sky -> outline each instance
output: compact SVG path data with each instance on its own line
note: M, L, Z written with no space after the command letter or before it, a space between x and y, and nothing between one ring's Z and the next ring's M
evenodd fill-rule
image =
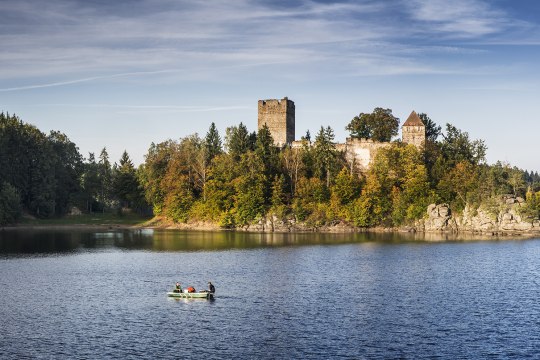
M213 121L223 137L227 127L244 123L251 132L257 128L257 100L288 97L296 103L296 139L309 130L314 135L322 125L334 128L337 142L344 142L349 133L344 128L356 114L372 112L375 107L390 108L402 125L412 110L425 114L442 127L449 123L468 133L472 139L483 139L488 147L487 163L499 161L528 170L540 171L538 139L540 132L540 0L372 0L344 1L280 0L276 1L234 0L185 1L181 0L0 0L0 111L16 115L43 131L58 130L69 136L85 157L106 147L113 163L126 150L136 165L142 163L150 144L183 137L196 133L203 137Z

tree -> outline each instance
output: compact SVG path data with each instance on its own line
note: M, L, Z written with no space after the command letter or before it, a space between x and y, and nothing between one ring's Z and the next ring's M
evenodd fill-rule
M224 153L215 157L212 163L208 175L208 180L206 186L206 197L204 201L207 219L216 221L226 214L230 214L234 206L235 188L234 180L239 176L240 172L239 165L229 154Z
M93 212L95 203L99 196L100 187L99 170L99 166L96 162L94 153L89 153L89 157L87 161L84 165L84 171L81 178L81 182L83 193L83 198L84 204L86 211Z
M56 179L55 183L56 187L55 192L55 213L58 215L64 215L69 209L69 205L73 203L73 197L81 192L80 179L83 173L83 166L82 157L78 150L77 146L64 134L57 131L51 131L48 137L48 141L50 142L55 161L54 168L54 174Z
M338 162L338 154L334 142L334 132L329 125L326 129L321 126L320 130L315 139L313 150L314 151L315 175L322 179L326 179L326 186L330 187L331 174L336 167Z
M454 209L458 211L464 209L465 205L471 200L471 195L475 192L478 187L478 167L467 161L460 161L446 174L440 182L438 187L443 200L450 202Z
M336 199L340 205L346 205L350 203L354 200L360 195L361 189L361 184L360 180L356 175L352 175L345 166L339 173L336 177L335 182L331 189L332 194Z
M223 150L222 147L222 143L217 129L214 122L212 122L204 140L204 146L206 150L205 157L206 165L209 165L212 159L214 159L217 155L221 154Z
M79 182L82 171L82 158L76 146L62 133L53 130L48 137L34 126L25 123L14 115L0 113L0 183L7 182L16 189L20 197L22 206L28 212L39 217L44 218L65 213L76 196L80 194Z
M265 124L258 130L257 137L255 144L255 155L259 158L263 165L263 170L265 178L267 182L264 186L265 190L265 204L269 204L271 195L271 181L278 172L279 162L278 148L274 146L274 141L267 125Z
M276 175L272 183L272 187L271 208L270 207L271 212L281 218L285 217L286 209L285 203L286 197L284 190L285 186L285 180L283 175Z
M487 149L483 140L469 140L469 134L458 129L454 126L450 124L446 124L446 134L443 134L443 140L441 146L442 154L450 163L450 165L454 165L462 161L466 161L472 164L477 165L485 162L485 157Z
M413 220L421 216L432 199L426 170L421 155L415 146L397 143L393 143L390 147L381 149L375 157L374 161L367 174L361 197L357 202L357 206L362 206L361 209L356 210L355 223L361 226L370 226L384 224L399 225L406 221Z
M230 127L226 129L226 139L225 137L227 151L231 156L237 160L239 160L241 155L246 153L248 150L252 150L254 143L254 139L249 133L246 126L241 122L238 127L234 126Z
M124 151L119 162L119 165L113 175L113 186L115 194L119 200L122 207L136 207L140 202L142 196L137 178L135 169L127 151Z
M284 167L286 172L289 179L290 187L290 192L291 196L294 196L296 190L296 186L300 172L303 168L304 164L302 160L302 153L303 149L293 148L286 146L280 154L282 161Z
M4 225L16 223L21 216L22 212L21 200L17 189L7 182L3 182L0 186L0 225Z
M264 174L264 165L258 156L255 155L251 150L241 156L240 167L244 170L242 174L234 180L235 188L236 192L235 197L235 205L236 223L242 226L248 225L258 218L262 217L266 213L265 208L265 187L267 180Z
M356 138L372 139L372 140L380 142L389 142L392 138L398 134L399 126L399 118L392 116L392 109L384 109L377 106L371 114L361 113L357 116L355 116L347 126L346 129L350 131L351 137Z
M112 167L110 162L108 152L104 146L100 153L98 164L98 175L100 190L97 199L102 205L102 211L105 212L106 208L112 208L114 200L113 199L113 186Z
M145 158L144 169L141 174L143 187L145 192L145 199L152 207L155 215L160 215L164 209L165 193L163 186L163 180L166 174L169 163L178 144L171 140L167 140L167 141L157 144L152 143Z
M525 193L526 188L526 184L523 171L515 167L511 169L510 174L508 181L509 184L512 188L513 194L516 196L523 196Z
M422 121L425 127L426 137L426 141L432 142L436 142L439 136L442 134L441 127L439 126L424 113L420 113L418 116Z

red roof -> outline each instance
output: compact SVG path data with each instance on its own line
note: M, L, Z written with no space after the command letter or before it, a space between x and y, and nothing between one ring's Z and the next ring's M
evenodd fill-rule
M415 111L412 111L408 118L403 125L404 126L424 126L423 122L422 121L419 117Z

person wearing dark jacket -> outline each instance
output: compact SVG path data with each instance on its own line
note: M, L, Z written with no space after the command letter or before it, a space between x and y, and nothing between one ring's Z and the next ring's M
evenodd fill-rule
M215 286L210 282L208 282L209 293L214 294L215 292Z

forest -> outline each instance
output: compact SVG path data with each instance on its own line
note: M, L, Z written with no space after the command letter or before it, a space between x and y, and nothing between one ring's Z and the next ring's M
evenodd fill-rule
M243 123L227 128L223 139L213 122L203 138L196 134L150 145L143 164L136 168L126 151L117 162L112 163L104 147L97 158L92 152L85 158L65 134L55 131L45 134L32 125L25 123L15 115L0 113L0 224L16 223L25 215L42 218L63 217L75 208L87 213L133 211L162 217L177 223L205 221L227 228L246 227L268 217L298 222L313 227L343 223L356 227L392 227L410 224L425 215L427 206L432 203L448 203L455 212L461 212L466 205L494 207L501 195L510 194L527 199L522 213L531 220L540 216L540 177L538 172L527 171L499 162L488 166L485 156L487 148L483 140L471 139L468 133L448 124L442 129L425 114L419 115L426 126L426 141L421 149L396 141L379 151L368 171L361 173L336 147L333 128L321 127L313 138L308 130L302 138L302 147L276 147L267 126L251 133ZM376 108L373 113L355 116L346 127L353 136L389 138L396 135L399 124L389 109Z

